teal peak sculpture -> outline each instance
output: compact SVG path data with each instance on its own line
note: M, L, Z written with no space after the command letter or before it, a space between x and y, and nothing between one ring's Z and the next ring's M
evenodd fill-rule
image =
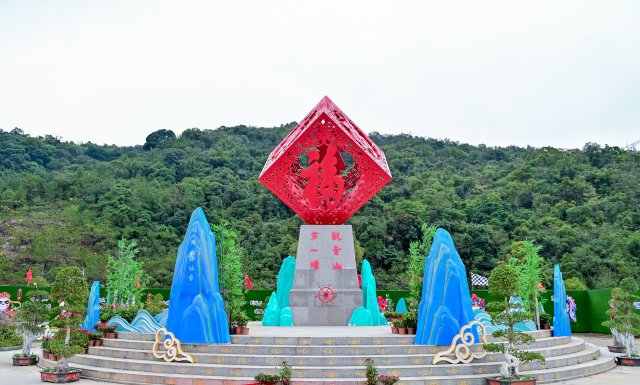
M376 295L376 281L369 262L365 259L362 264L361 274L362 278L362 287L363 305L355 309L352 314L349 321L349 325L354 326L373 326L386 325L387 323L386 319L383 314L380 313Z
M215 237L201 207L193 211L183 242L178 250L171 289L167 325L167 329L173 333L182 343L229 343L230 339L227 315L224 309L224 302L220 293Z
M94 332L96 331L94 327L96 323L100 322L100 281L94 281L92 285L88 300L87 312L84 320L82 325L82 329Z
M294 282L294 277L296 260L293 256L289 256L283 260L278 274L277 283L277 290L271 295L264 314L262 322L263 326L293 326L292 314L289 305L289 294Z
M555 264L554 267L554 298L553 296L554 305L553 332L554 336L571 336L570 318L567 309L567 299L565 286L560 269L559 265Z
M395 312L398 313L407 313L408 311L406 305L406 303L404 297L402 299L401 297L396 305Z

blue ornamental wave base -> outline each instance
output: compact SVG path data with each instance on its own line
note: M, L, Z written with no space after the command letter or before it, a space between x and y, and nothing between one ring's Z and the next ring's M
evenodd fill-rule
M565 286L559 266L560 265L554 265L554 304L553 333L555 337L564 336L571 336L571 331L569 315L567 311L566 294Z
M467 281L466 270L456 250L450 234L445 229L438 229L435 234L430 252L425 263L422 296L418 310L418 323L414 343L429 345L449 345L456 334L460 331L461 327L474 320L474 315ZM475 340L478 341L477 333L473 331Z
M160 329L165 327L165 325L161 323L153 316L144 309L138 311L134 319L130 323L120 316L113 317L106 322L110 325L116 326L116 331L134 333L155 333Z
M192 214L184 239L178 251L170 295L169 310L167 321L167 329L173 333L182 343L229 343L230 339L228 323L223 300L220 293L219 284L215 237L212 232L202 209L198 207Z
M96 331L94 327L96 323L100 322L100 281L94 281L92 285L88 300L87 314L86 315L82 325L82 329L94 332Z

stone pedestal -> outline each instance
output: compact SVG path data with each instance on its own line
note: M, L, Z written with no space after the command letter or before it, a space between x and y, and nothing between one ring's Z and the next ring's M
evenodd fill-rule
M289 303L292 313L294 326L347 326L351 314L357 307L362 306L362 293L358 284L352 228L350 225L302 225L300 231L296 260L294 283L289 296Z

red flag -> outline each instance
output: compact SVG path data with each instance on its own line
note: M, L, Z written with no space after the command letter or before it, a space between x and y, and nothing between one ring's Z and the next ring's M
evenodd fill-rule
M248 290L252 290L253 289L251 281L249 276L247 275L249 274L245 274L245 285L246 285Z
M32 270L30 267L29 269L26 273L26 283L28 284L33 278L32 274Z

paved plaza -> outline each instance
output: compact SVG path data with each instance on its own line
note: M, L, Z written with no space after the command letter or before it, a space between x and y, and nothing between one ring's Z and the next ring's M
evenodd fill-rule
M617 367L610 371L589 377L557 382L556 384L581 385L637 385L640 381L640 367ZM12 366L11 356L19 351L5 351L0 353L0 385L29 385L42 384L37 367L16 367ZM607 335L597 334L574 334L574 336L584 339L587 342L600 347L601 354L604 356L611 356L606 347L611 341L611 337ZM257 333L259 329L260 336L269 336L271 328L254 328ZM105 383L85 379L81 379L79 384L91 385ZM308 329L300 332L307 336L313 328ZM347 332L351 331L351 335L353 335L351 328L336 328ZM381 328L371 328L370 332L380 332ZM41 354L39 344L34 350L36 353ZM368 329L365 327L356 329ZM638 344L640 341L636 340Z

